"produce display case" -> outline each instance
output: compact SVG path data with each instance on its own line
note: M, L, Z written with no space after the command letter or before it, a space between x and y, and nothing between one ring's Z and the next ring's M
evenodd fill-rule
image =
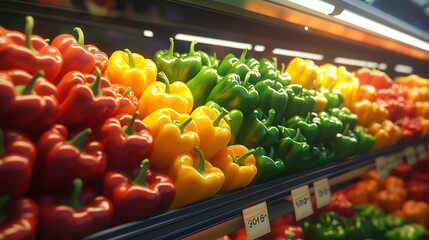
M75 26L83 27L85 34L85 41L101 47L109 56L119 48L128 48L150 58L158 49L168 49L170 36L175 39L175 51L187 53L191 40L197 39L196 49L216 54L220 59L230 52L239 56L243 48L248 48L248 55L257 58L278 58L278 62L287 64L296 56L312 59L316 64L332 63L346 66L350 71L365 66L377 68L394 77L412 73L429 78L429 34L397 18L359 1L345 0L308 1L310 5L327 4L329 10L311 9L298 1L276 0L244 0L240 1L204 0L155 1L62 1L50 3L34 1L0 1L0 25L8 29L23 29L25 16L30 15L36 19L34 33L51 39L60 33L72 33ZM270 220L293 211L290 195L291 190L323 178L328 178L333 191L342 189L355 183L360 176L375 168L375 158L398 153L402 154L406 147L424 144L429 152L429 138L425 137L352 157L309 170L209 198L178 208L159 213L142 220L128 223L90 235L86 239L214 239L244 227L242 210L264 201L267 203ZM339 17L344 11L358 14L384 26L404 34L395 39L384 35L382 31L372 30L347 21Z

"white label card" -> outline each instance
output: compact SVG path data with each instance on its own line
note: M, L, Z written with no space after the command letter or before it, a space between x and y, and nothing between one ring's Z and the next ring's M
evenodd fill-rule
M298 221L304 218L313 214L313 208L310 196L310 193L308 185L303 186L295 189L291 191L292 198L295 214L296 221Z
M418 146L417 144L416 150L417 148L417 152L419 155L420 160L425 160L427 155L426 154L426 150L424 144L419 144Z
M319 209L327 205L331 202L331 194L329 182L328 178L325 178L314 182L313 184L315 197L316 197L316 201L317 209Z
M417 160L416 159L416 155L415 148L412 146L410 146L405 149L406 153L406 156L408 164L411 166L415 165Z
M252 240L271 232L270 226L270 222L266 202L263 202L248 208L242 210L243 216L247 237L247 239Z
M381 156L381 157L376 158L375 162L377 171L378 171L379 177L381 179L386 178L388 176L388 172L387 159L385 156Z
M403 153L397 153L395 154L396 158L396 166L401 163L403 163L402 154Z
M395 169L398 163L397 160L397 156L396 154L392 154L388 156L387 159L387 165L389 170L391 169Z

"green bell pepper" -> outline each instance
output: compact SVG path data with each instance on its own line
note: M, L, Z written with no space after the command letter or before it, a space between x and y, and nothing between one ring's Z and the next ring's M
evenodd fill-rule
M335 161L342 160L350 156L354 155L358 146L358 142L355 135L354 134L350 129L349 131L349 124L346 124L346 127L343 133L337 133L335 139L331 142L331 146L335 154Z
M305 239L314 240L340 240L346 239L347 234L346 231L346 224L344 219L335 212L323 212L319 214L316 220L305 220L301 223L301 227L302 227L304 231Z
M194 109L204 104L209 94L214 87L217 83L220 78L215 69L208 67L204 66L196 76L188 81L186 84L191 92L193 96L194 103L193 108Z
M299 128L301 132L307 140L307 143L311 145L313 144L316 137L318 133L318 129L321 124L321 121L317 114L318 113L311 112L313 113L308 112L306 117L305 118L301 116L295 116L286 121L285 125L283 126L290 128L297 129Z
M231 138L228 144L229 145L231 145L235 144L239 130L240 130L243 120L243 114L240 110L234 109L233 108L224 118L224 119L228 124L230 126L231 134ZM210 101L205 104L205 105L210 107L216 110L219 115L222 111L222 107L214 101Z
M219 75L224 76L233 73L237 74L243 82L243 80L249 72L250 75L248 80L250 84L254 84L258 81L260 77L259 68L259 62L255 59L251 59L247 61L246 60L247 49L244 49L239 59L235 57L235 55L231 53L227 54L221 61L218 67L218 71Z
M324 143L328 143L334 139L336 137L337 133L340 133L343 129L343 124L339 119L334 116L333 116L326 112L323 111L317 114L320 119L321 123L319 127L318 128L317 134L315 140L316 144Z
M206 101L214 101L229 111L233 109L237 109L241 111L245 114L251 112L257 105L259 101L259 93L255 90L254 85L248 84L247 82L249 75L246 75L245 81L241 84L239 75L232 73L225 76L217 83L209 94Z
M371 148L374 144L376 140L375 137L368 133L367 132L368 129L363 127L358 127L353 130L354 135L355 134L358 141L358 146L356 150L356 154L361 154L369 152Z
M210 57L206 52L199 50L194 52L195 55L199 55L201 59L201 63L204 68L204 66L208 67L212 67L213 63L212 65Z
M375 208L372 204L368 204L361 204L357 206L354 206L354 211L355 215L364 217L368 219L382 217L386 216L385 215L383 211L377 208Z
M323 165L327 163L328 163L328 159L324 151L317 147L312 146L309 151L307 155L306 155L302 158L300 166L295 172L299 172L315 168Z
M335 89L333 87L335 83L334 81L329 87L328 89L322 88L321 87L320 91L325 97L328 101L328 103L325 109L325 111L329 111L334 108L341 108L343 105L344 99L343 94L341 90Z
M295 130L290 128L282 127L284 126L279 126L280 132L280 138L275 146L276 152L277 157L283 161L285 166L284 174L289 174L297 172L302 166L302 160L308 153L311 147L307 143L305 137L300 133L300 129Z
M259 61L260 67L259 66L259 71L261 75L260 80L261 81L269 79L271 80L275 80L282 84L283 86L284 87L290 84L291 78L291 77L288 72L284 72L285 68L285 64L282 64L282 71L277 70L277 58L273 56L273 62L265 58L260 59Z
M291 84L285 88L286 92L288 96L288 102L286 107L287 111L285 111L284 118L288 119L294 116L298 116L305 117L308 113L313 111L315 104L315 100L313 95L308 91L301 86L303 85L295 84Z
M331 109L331 115L336 117L343 123L343 127L341 131L344 131L346 124L348 124L350 130L353 130L357 124L358 120L357 119L357 115L353 113L347 107L343 107L341 108L335 108Z
M174 43L173 38L170 38L170 47L167 51L167 49L158 50L154 55L153 60L155 63L159 72L163 71L167 76L170 82L181 81L185 83L194 77L198 74L202 67L202 60L200 54L195 54L194 47L197 41L193 41L190 46L190 50L189 53L185 54L174 53Z
M346 220L346 228L347 240L361 240L375 237L372 228L371 224L366 218L359 216L354 216L353 218L349 219Z
M268 156L265 151L262 147L256 147L254 154L257 171L257 173L253 179L250 184L251 185L268 181L276 178L280 176L284 171L285 167L283 161L277 158L274 158L274 152L271 147Z
M282 84L276 81L270 79L258 82L255 86L256 91L259 93L259 102L258 106L262 109L263 113L267 115L270 109L274 109L276 114L275 113L274 119L272 124L275 125L281 124L284 112L285 112L288 100L288 96L283 88Z
M212 68L216 68L217 70L217 66L218 68L220 62L216 55L216 53L213 53L213 55L209 55L209 57L211 65Z
M426 235L426 228L418 224L413 223L411 224L407 224L403 226L395 228L386 232L384 235L384 239L395 240L421 240L425 239Z

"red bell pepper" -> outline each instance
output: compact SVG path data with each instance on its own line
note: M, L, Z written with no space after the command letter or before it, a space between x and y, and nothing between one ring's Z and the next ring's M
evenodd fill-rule
M13 201L9 201L11 197L5 195L0 198L0 239L12 239L17 240L36 239L37 228L39 220L39 209L36 203L32 200L28 198L21 198Z
M396 168L390 170L390 174L394 176L396 176L400 178L406 182L412 177L413 173L411 166L406 163L400 163L398 164L397 164Z
M54 81L61 69L63 61L60 51L55 47L51 46L47 43L40 36L32 35L34 20L30 15L26 17L25 35L16 31L10 31L0 27L0 69L7 70L16 68L25 70L31 74L34 74L40 70L43 70L47 79L52 82Z
M94 190L89 188L83 189L83 182L79 179L73 180L74 189L70 197L66 198L62 198L57 196L45 195L39 196L40 216L40 222L39 233L40 239L60 239L65 240L81 238L85 236L109 227L113 216L114 211L112 203L105 197L97 194Z
M279 225L272 228L270 233L260 238L263 240L269 240L276 239L279 237L283 237L288 240L291 239L295 240L304 238L304 234L303 229L299 226L291 224L281 224L283 225Z
M83 144L84 138L91 133L91 129L86 129L81 132L72 139L68 141L68 131L66 127L62 125L56 124L52 129L45 132L41 135L37 143L38 153L37 163L35 167L35 183L38 190L44 192L53 192L71 188L74 179L79 178L86 183L93 182L104 175L108 163L107 156L101 143L90 139Z
M355 72L355 76L359 79L361 85L362 84L368 84L374 86L377 90L389 88L392 86L393 82L391 78L385 73L381 71L375 69L373 70L364 67L359 69Z
M57 87L58 89L58 99L60 103L57 117L57 121L68 126L68 127L82 129L86 127L96 128L101 126L107 118L111 117L117 108L116 96L112 89L111 84L106 78L102 77L100 71L96 66L97 76L90 74L84 74L80 72L74 71L68 73L62 78Z
M118 115L113 118L109 118L103 125L100 131L101 132L102 142L109 159L110 166L116 169L124 169L128 168L133 169L139 167L142 160L150 156L153 149L153 139L149 129L141 120L136 119L138 112L135 112L132 116L125 114Z
M70 34L62 34L56 37L53 41L51 45L57 47L61 53L63 57L63 65L59 74L57 77L55 82L58 83L63 76L70 71L79 71L85 74L87 73L96 74L95 67L96 65L103 74L107 67L108 58L106 54L98 49L96 46L89 44L84 45L84 35L82 30L78 27L72 29L78 33L78 40Z
M32 177L34 163L36 156L36 148L32 142L23 135L19 133L11 131L2 131L0 128L0 183L0 196L5 195L10 195L14 198L22 196L26 193L30 185Z
M173 201L175 194L175 187L171 180L168 176L161 174L157 174L148 169L149 165L149 161L146 158L142 163L142 167L137 169L130 173L130 178L121 173L112 171L106 173L103 179L103 194L109 197L112 201L115 208L114 221L115 225L144 218L154 213L166 210L169 208Z
M114 114L114 115L123 114L123 113L133 115L138 109L139 104L139 100L131 89L131 87L127 87L124 85L117 83L112 85L112 88L115 93L117 97L118 107Z
M231 233L230 236L233 240L245 240L249 239L247 237L245 228L241 228Z
M426 183L422 181L416 180L411 180L407 182L406 187L407 193L407 197L409 200L424 201L426 200L427 195L429 195L429 184Z
M53 121L58 110L57 91L55 86L42 77L44 71L39 71L33 76L22 70L15 69L7 71L0 71L0 103L0 116L1 114L0 123L1 127L20 131L32 136L37 135L48 127Z
M398 120L398 125L401 129L402 130L402 134L401 141L407 141L421 137L423 130L423 126L421 122L416 118L405 117Z
M348 200L346 195L344 191L340 191L333 193L331 196L331 203L324 207L325 211L333 211L344 217L349 218L353 217L354 213L353 205L351 201Z

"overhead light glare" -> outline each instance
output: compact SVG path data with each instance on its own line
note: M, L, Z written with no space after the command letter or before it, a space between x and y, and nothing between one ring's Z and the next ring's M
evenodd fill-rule
M324 59L324 55L320 54L305 52L292 50L276 48L274 49L273 50L273 54L288 56L305 58L308 59L318 60L322 60Z
M180 33L179 33L175 35L175 39L178 40L187 41L191 42L195 40L199 43L207 44L226 47L241 49L245 49L246 48L249 50L253 49L252 48L252 44L248 43L238 42L234 41L211 38L199 36Z
M265 51L265 46L261 45L255 45L254 48L254 50L258 52L262 52Z
M410 74L413 72L413 67L407 65L397 64L396 66L395 64L394 71L401 73Z
M308 31L309 27L307 26L305 26L304 29L306 31Z
M379 65L375 62L362 60L347 58L340 57L336 57L334 60L335 63L340 64L355 66L363 67L365 66L370 68L375 67L376 67Z
M377 66L378 69L381 70L386 70L387 68L387 64L385 63L379 63Z
M331 4L317 0L289 0L289 1L299 5L313 10L327 15L328 14L332 13L335 8L335 6Z
M153 37L154 35L152 31L150 30L144 30L143 33L144 36L147 37Z
M429 52L429 43L426 42L410 35L399 31L369 19L359 15L345 9L341 14L334 16L337 18L344 21L360 27L375 33L380 34L384 36L404 43L424 50Z

